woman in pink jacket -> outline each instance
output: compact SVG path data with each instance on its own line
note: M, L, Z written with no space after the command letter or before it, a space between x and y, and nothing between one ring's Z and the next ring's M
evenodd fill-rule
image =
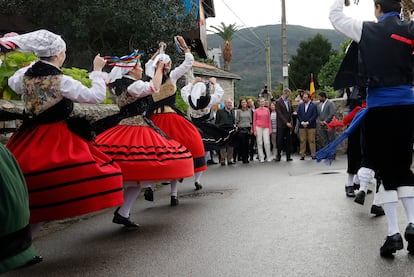
M257 143L259 161L264 163L264 158L263 145L264 145L266 156L268 162L272 161L270 145L270 134L272 133L272 129L270 113L269 109L265 105L265 99L261 98L259 100L259 108L256 109L253 114L253 132L256 137Z

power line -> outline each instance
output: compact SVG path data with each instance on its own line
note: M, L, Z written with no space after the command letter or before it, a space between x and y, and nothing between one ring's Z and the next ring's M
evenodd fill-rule
M265 47L265 45L264 43L252 29L252 28L247 26L234 11L230 8L228 4L223 1L225 0L222 0L223 3L236 17L243 25L245 27L254 35L263 47ZM257 44L253 42L249 42L253 45L257 45ZM212 8L212 6L209 6L209 8ZM245 40L247 40L246 38ZM236 33L237 35L237 32Z
M248 29L249 29L250 33L251 31L252 33L260 42L263 46L264 48L265 46L265 44L264 43L252 29L252 28L247 26L240 18L228 5L224 0L222 0L223 4L230 10L243 25Z

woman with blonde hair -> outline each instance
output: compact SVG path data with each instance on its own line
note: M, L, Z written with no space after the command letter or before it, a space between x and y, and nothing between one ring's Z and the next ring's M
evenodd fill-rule
M271 155L270 144L270 135L272 132L272 127L269 108L265 108L265 99L260 97L259 102L259 107L254 111L253 116L253 132L256 137L257 143L259 162L264 162L264 156L263 147L264 145L267 160L268 162L272 161Z

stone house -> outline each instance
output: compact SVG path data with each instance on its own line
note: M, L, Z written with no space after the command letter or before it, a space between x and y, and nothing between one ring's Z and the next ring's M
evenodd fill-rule
M199 62L195 61L193 65L193 73L195 77L200 77L204 79L207 79L211 77L215 77L223 89L224 93L223 99L231 98L234 103L235 95L235 85L236 81L242 79L239 75L222 70L214 66Z

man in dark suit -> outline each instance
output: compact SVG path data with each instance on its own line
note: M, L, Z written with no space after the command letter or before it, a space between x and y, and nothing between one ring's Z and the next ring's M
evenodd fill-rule
M285 152L287 161L292 161L291 156L291 149L292 145L291 138L291 131L293 126L292 117L293 109L291 101L289 98L291 90L287 88L283 90L282 95L276 102L277 122L277 149L278 147L276 161L281 161L281 150L283 149Z
M327 99L327 96L325 92L321 92L317 95L319 95L319 100L320 102L317 108L318 110L319 123L321 128L321 133L322 147L324 147L334 140L335 136L335 131L334 129L330 130L328 129L327 124L331 122L334 116L336 111L336 107L334 103L331 101Z
M233 107L233 103L232 99L225 100L225 104L224 108L217 111L216 116L215 124L220 128L224 129L224 130L229 132L235 128L235 111ZM235 161L232 161L233 157L233 142L228 142L225 147L220 149L220 162L222 166L226 166L225 162L227 158L227 164L231 165L235 163Z
M300 150L301 160L304 160L306 155L306 144L308 143L312 158L313 160L316 150L315 138L316 136L316 121L318 114L316 105L311 101L309 92L304 92L302 98L303 102L298 106L297 114L298 114L299 133L300 145Z

